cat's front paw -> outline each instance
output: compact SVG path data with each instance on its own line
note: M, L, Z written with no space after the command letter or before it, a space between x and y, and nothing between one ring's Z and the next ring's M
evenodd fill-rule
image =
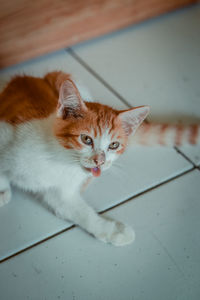
M3 206L9 202L11 198L11 193L10 189L8 189L1 191L0 189L0 207Z
M115 225L116 229L113 232L111 236L111 241L110 241L113 245L118 246L122 246L130 244L135 240L135 233L133 229L129 226L119 222L116 222Z
M110 243L116 246L124 246L132 243L135 239L135 233L133 229L129 226L117 221L107 221L107 219L103 225L102 232L98 233L96 236L98 239L104 242Z

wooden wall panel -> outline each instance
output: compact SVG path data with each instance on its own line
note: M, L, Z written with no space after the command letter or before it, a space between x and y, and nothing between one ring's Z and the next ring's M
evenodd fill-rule
M87 40L143 20L200 1L190 0L34 0L0 0L0 68L13 64L59 49L73 45L79 42Z

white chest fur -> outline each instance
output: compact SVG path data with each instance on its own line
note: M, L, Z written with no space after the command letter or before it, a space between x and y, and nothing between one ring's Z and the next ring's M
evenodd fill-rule
M60 145L53 135L51 131L53 119L53 115L51 117L45 120L33 121L29 123L25 123L19 126L15 129L14 136L10 145L1 155L2 159L0 164L8 172L11 182L20 187L35 192L54 187L60 187L64 186L68 191L70 193L74 193L88 176L86 172L82 170L79 163L74 158L74 154L71 150L67 150Z

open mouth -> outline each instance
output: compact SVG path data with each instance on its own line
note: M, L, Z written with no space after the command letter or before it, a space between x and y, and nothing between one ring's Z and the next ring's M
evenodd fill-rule
M99 177L101 175L101 171L100 167L95 167L93 168L86 168L87 171L91 172L94 177Z
M101 175L101 171L100 167L94 167L96 168L92 168L91 171L92 175L95 177L99 177Z

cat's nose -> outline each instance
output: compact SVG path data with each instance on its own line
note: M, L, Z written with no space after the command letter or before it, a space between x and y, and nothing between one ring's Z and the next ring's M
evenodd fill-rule
M99 153L94 155L93 158L94 163L98 166L103 165L105 162L105 155L104 151L103 151Z

